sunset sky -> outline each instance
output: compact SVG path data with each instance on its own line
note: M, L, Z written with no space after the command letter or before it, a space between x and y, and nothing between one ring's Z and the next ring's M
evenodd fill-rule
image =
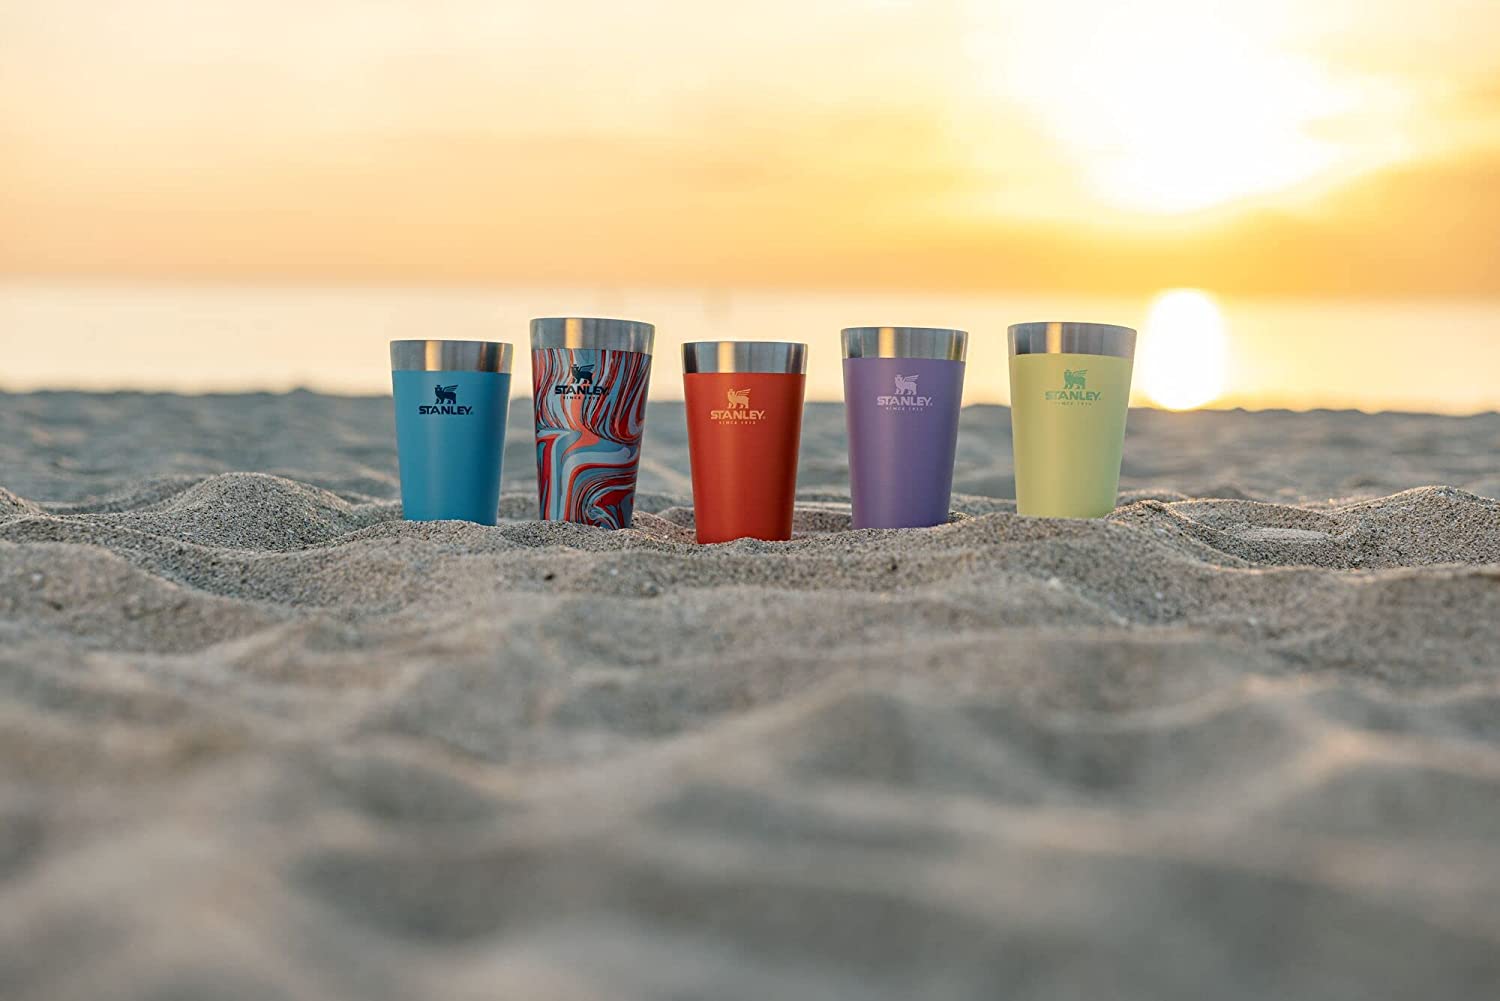
M931 289L1084 289L1106 295L1188 285L1232 295L1500 295L1500 5L1490 0L1134 0L937 0L551 2L319 0L0 0L0 274L311 282L576 283Z
M1153 405L1401 408L1461 413L1500 408L1500 383L1467 375L1500 367L1500 6L1496 0L765 0L736 4L699 0L0 0L0 388L384 390L387 336L524 340L528 316L585 312L658 323L657 395L680 395L676 345L705 336L808 341L811 398L839 400L838 327L908 322L974 330L968 402L1005 402L1004 325L1023 319L1096 319L1142 327L1134 398Z

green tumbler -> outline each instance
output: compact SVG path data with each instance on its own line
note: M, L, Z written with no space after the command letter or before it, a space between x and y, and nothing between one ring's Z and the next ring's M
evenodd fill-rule
M1020 515L1063 518L1102 518L1114 510L1118 491L1136 335L1129 327L1089 323L1040 322L1014 325L1009 328L1011 407L1017 510Z

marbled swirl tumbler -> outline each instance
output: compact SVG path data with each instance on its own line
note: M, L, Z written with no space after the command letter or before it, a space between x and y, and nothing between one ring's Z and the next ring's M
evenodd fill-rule
M569 317L534 319L531 324L531 336L540 517L544 520L567 521L614 529L630 527L650 375L653 325L625 320Z
M934 526L948 521L968 333L959 330L900 327L849 328L842 331L853 528L897 528Z

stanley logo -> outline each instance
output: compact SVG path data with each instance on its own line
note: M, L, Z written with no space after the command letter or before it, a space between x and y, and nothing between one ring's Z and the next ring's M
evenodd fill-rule
M590 396L601 396L607 393L607 387L594 384L594 376L595 363L587 364L571 364L570 382L558 384L554 389L555 395Z
M727 390L725 408L710 410L710 419L723 423L756 423L765 419L767 411L751 409L750 389L731 389Z
M932 405L933 397L919 395L918 385L919 373L910 375L894 375L894 392L890 395L876 396L877 405L884 408L899 410L915 410L924 409Z
M1068 403L1095 403L1103 397L1100 391L1088 391L1087 386L1087 370L1064 370L1064 389L1046 391L1045 397L1048 401Z
M419 415L447 415L464 416L472 414L473 407L468 405L457 405L457 384L446 385L434 385L435 405L419 405Z

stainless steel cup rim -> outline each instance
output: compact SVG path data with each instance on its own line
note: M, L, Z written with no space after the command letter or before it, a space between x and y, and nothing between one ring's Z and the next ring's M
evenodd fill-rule
M906 327L847 327L840 332L844 358L914 358L959 361L965 361L968 336L966 331L948 328Z
M644 322L610 318L586 317L548 317L534 319L529 323L532 350L556 348L624 350L651 355L654 339L654 325Z
M807 344L795 342L746 341L722 340L714 341L690 342L683 345L684 374L725 373L806 374Z
M510 343L485 341L420 339L416 340L394 340L389 343L392 371L469 371L507 374L511 372L513 348Z
M1035 354L1081 354L1133 358L1137 335L1133 328L1113 324L1082 322L1054 322L1044 321L1011 325L1008 329L1009 350L1012 355Z

